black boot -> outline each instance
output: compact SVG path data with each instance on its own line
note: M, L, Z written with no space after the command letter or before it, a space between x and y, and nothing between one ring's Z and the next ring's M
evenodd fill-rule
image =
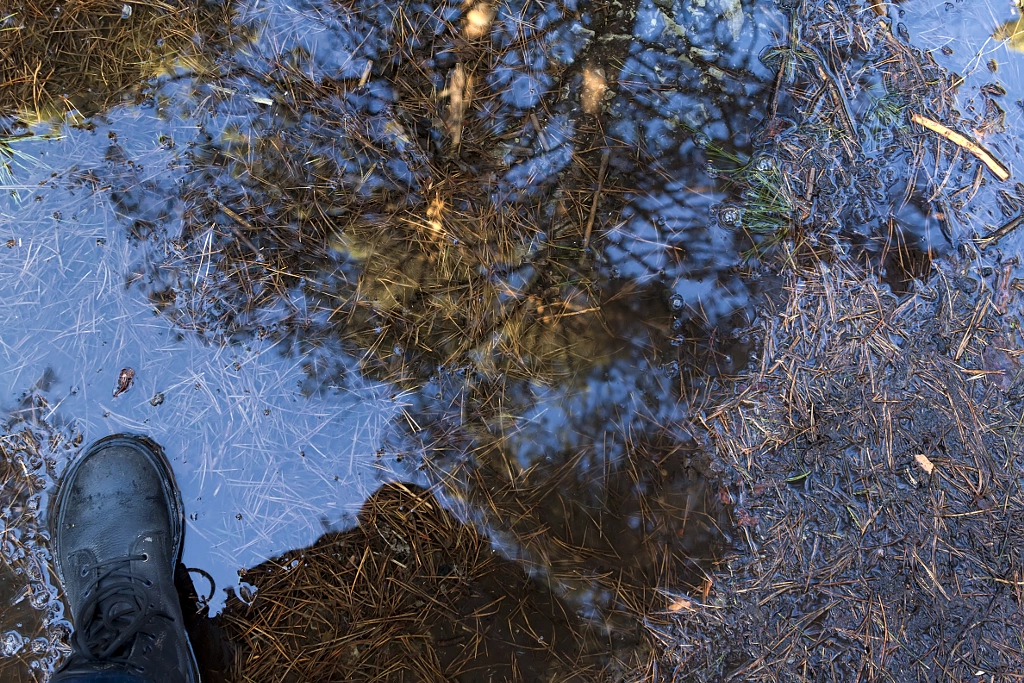
M51 681L84 680L104 671L111 680L139 680L157 683L200 683L196 660L187 635L173 575L181 555L184 531L184 515L181 497L168 462L159 446L142 436L118 435L97 440L63 475L50 510L50 534L57 572L73 617L72 654Z

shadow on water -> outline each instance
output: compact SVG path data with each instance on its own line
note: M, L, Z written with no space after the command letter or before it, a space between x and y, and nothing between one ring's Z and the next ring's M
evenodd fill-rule
M232 670L243 671L253 680L416 680L420 681L535 680L585 681L623 676L649 648L638 622L610 630L584 616L575 606L532 579L522 566L497 554L487 539L446 512L429 492L401 484L388 484L364 503L356 529L323 535L313 546L292 552L244 572L256 592L244 601L232 595L225 610L214 621L197 623L196 641L209 645L220 640L226 647L199 653L208 674L217 678Z
M956 166L939 193L925 169L934 151L906 122L910 104L948 110L951 89L930 100L945 71L907 42L907 28L868 32L876 16L810 3L639 1L600 8L577 2L380 3L353 1L240 2L103 9L76 3L81 32L48 39L57 10L0 12L0 36L18 38L3 64L3 187L0 264L3 405L11 416L1 443L10 483L3 490L3 571L31 579L36 617L3 613L4 654L30 663L37 678L60 657L68 628L36 521L49 488L82 443L116 431L146 432L171 454L189 515L185 562L208 571L220 590L205 605L240 642L243 662L269 646L244 628L247 618L321 624L289 644L305 652L328 631L346 643L337 665L387 667L415 650L413 677L475 666L468 653L496 652L493 668L531 647L537 658L518 660L523 679L565 672L640 670L653 655L637 626L681 597L709 590L712 567L732 538L730 496L707 449L702 410L759 351L751 332L762 297L778 297L777 261L794 266L845 251L884 271L892 291L903 294L976 219L956 194L996 192ZM345 605L343 622L312 607L276 613L268 596L295 596L300 575ZM41 87L26 88L46 49L59 56ZM122 393L117 380L128 368L135 382ZM432 621L411 619L429 601Z

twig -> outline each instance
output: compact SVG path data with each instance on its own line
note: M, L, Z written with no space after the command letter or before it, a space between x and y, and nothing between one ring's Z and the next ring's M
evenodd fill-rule
M372 68L374 64L373 60L367 60L367 62L358 83L358 87L364 87L368 81L370 76L372 72Z
M597 207L603 187L604 179L608 164L610 155L610 150L606 148L602 152L602 156L598 174L598 181L597 188L593 196L587 224L585 230L582 248L586 250L588 246L596 216Z
M979 304L975 311L963 337L954 356L954 361L958 361L965 351L971 337L976 330L976 326L984 316L990 303L990 298L987 298Z
M974 239L973 241L982 251L994 244L1020 226L1024 221L1024 212L989 233L983 237Z
M544 133L537 116L536 113L530 113L530 119L536 132L538 138L545 152L549 152L551 148Z
M1002 181L1009 179L1010 173L1008 169L981 145L971 140L964 135L947 127L940 123L915 112L911 112L911 118L915 122L970 152L986 165L993 174Z

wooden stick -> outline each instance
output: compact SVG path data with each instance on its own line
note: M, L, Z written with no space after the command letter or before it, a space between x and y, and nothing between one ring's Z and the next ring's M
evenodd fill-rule
M981 145L971 140L962 134L955 131L936 121L915 112L911 112L911 118L915 122L970 152L986 165L993 174L1002 181L1009 179L1010 173L1008 169Z
M588 247L596 215L597 208L601 192L602 192L605 173L608 165L610 154L610 149L605 149L602 153L601 161L598 176L598 184L593 198L588 220L585 230L583 245L584 251Z
M1022 214L1012 219L983 237L974 239L974 243L982 250L984 250L1019 227L1024 221L1024 212Z

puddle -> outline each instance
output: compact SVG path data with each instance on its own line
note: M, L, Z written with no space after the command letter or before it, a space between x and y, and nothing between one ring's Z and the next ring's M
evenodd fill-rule
M274 339L254 338L235 345L212 344L174 325L141 291L138 273L147 254L127 240L112 193L95 183L122 173L144 174L169 162L156 140L170 130L154 117L118 116L116 112L87 131L65 129L63 139L24 144L22 148L38 158L48 183L6 197L4 235L14 243L4 250L0 276L7 303L3 308L4 386L23 388L8 394L7 407L13 418L24 417L25 408L14 402L19 393L30 391L32 418L92 440L104 434L121 431L145 432L167 449L186 500L191 523L186 557L197 566L209 566L220 583L233 585L235 571L293 543L298 536L311 541L323 531L323 523L338 524L346 518L346 510L378 485L369 457L375 451L384 425L398 410L389 389L345 370L346 357L338 356L334 383L317 392L318 402L311 406L308 361ZM131 162L111 162L111 131L139 141L140 151ZM119 377L126 368L133 373L132 386L118 396Z
M977 226L1005 227L1024 200L905 124L909 105L952 71L966 78L935 106L960 107L1004 165L1021 165L998 127L1018 125L1021 112L993 84L1018 72L1005 44L986 40L1003 18L980 34L967 4L938 9L923 1L900 4L891 33L830 42L831 28L850 21L830 5L816 16L785 3L644 1L597 9L573 2L386 5L312 0L294 3L246 1L154 12L143 7L95 20L119 65L128 64L125 37L168 31L137 68L75 86L79 99L13 90L0 93L5 138L0 223L0 404L10 416L5 439L35 438L53 458L38 474L14 473L9 481L34 482L41 518L54 480L82 445L111 432L143 432L170 455L189 515L184 562L210 573L217 587L208 609L238 617L252 585L238 573L299 549L370 543L366 507L399 484L429 492L448 528L499 551L508 580L542 593L536 610L572 613L557 628L584 635L574 657L598 653L597 640L623 636L629 665L643 669L652 652L635 633L646 613L708 588L707 572L734 534L701 419L711 397L757 358L761 341L752 336L761 302L780 295L777 260L798 263L834 244L884 273L891 290L904 295ZM51 578L36 614L4 613L0 633L15 633L8 655L40 672L55 661L68 626ZM49 560L44 541L29 546L5 517L4 595L19 596L26 568ZM919 66L894 81L872 67L885 47ZM19 59L31 65L30 16L13 14L2 25L19 36ZM989 250L1012 254L1021 236L1012 232ZM12 444L5 459L34 449ZM25 646L43 632L49 646ZM6 511L19 495L4 489Z
M16 125L2 226L3 370L12 434L55 429L77 445L116 431L144 432L162 444L172 459L189 515L185 563L208 571L218 586L210 613L249 588L237 572L351 526L364 500L387 481L407 481L430 487L462 523L470 523L528 577L604 634L636 630L638 612L662 587L696 585L724 535L686 419L688 400L706 378L743 368L752 343L731 341L734 328L749 321L754 284L745 280L737 233L707 224L707 211L723 196L694 161L701 152L657 90L664 77L696 77L713 67L623 38L633 28L669 15L647 6L607 16L566 6L415 6L395 12L371 5L236 3L226 17L208 6L185 18L208 28L202 42L176 62L161 61L156 76L132 102L104 108L84 99L62 124ZM767 12L746 20L734 13L723 51L758 40ZM725 121L748 86L715 71L722 104L707 118ZM695 31L717 30L713 14L706 12ZM67 624L52 593L53 628ZM77 446L56 459L49 486ZM101 102L118 101L117 82Z

